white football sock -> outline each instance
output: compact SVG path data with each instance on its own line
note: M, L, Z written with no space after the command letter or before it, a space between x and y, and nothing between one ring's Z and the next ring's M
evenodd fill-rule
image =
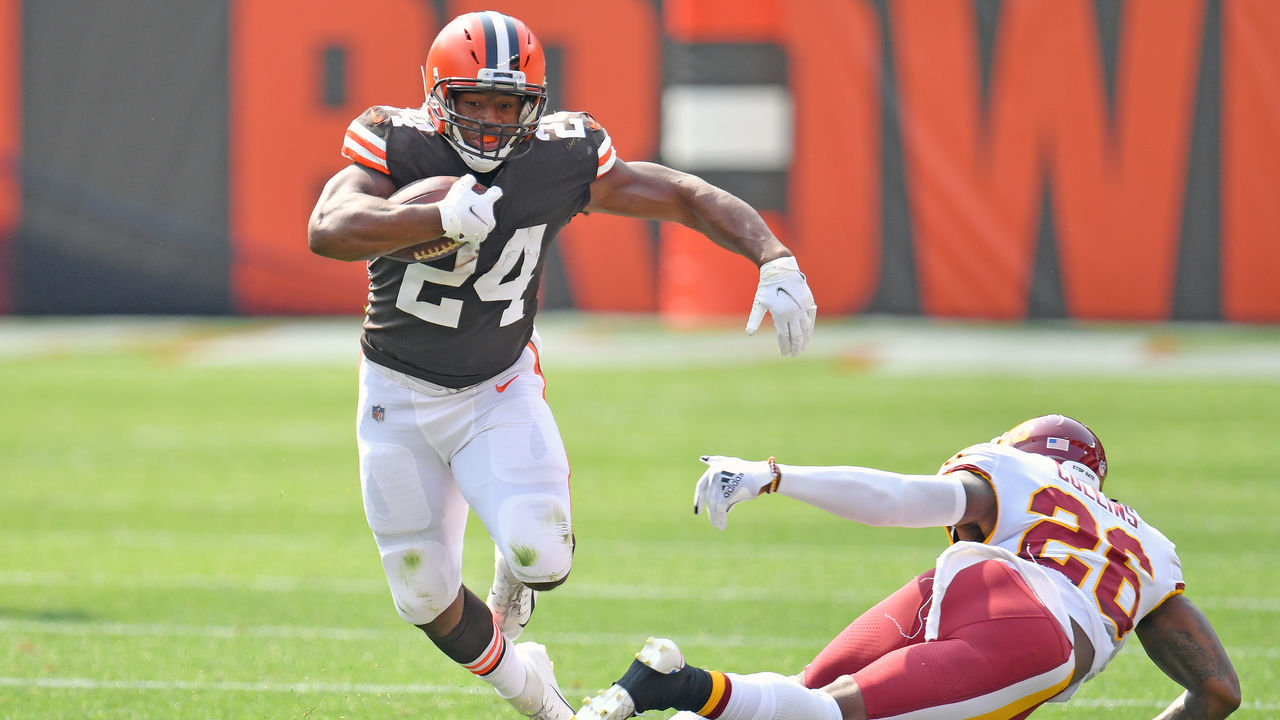
M788 679L786 683L777 683L773 687L775 693L777 708L776 720L843 720L843 714L834 698L826 692L807 688L793 680Z
M499 695L505 699L509 699L525 692L528 683L532 674L527 668L523 658L516 652L514 646L508 642L506 652L494 670L480 678L494 687Z
M745 675L727 673L731 683L732 692L721 715L721 720L842 720L842 714L835 700L829 694L816 690L810 690L792 679L777 673L765 672Z

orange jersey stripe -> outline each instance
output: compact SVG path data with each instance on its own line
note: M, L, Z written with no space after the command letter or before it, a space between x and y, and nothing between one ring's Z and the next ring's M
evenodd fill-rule
M384 173L388 172L385 148L380 148L361 137L349 128L344 138L341 154L351 160Z
M540 368L540 356L537 347L534 346L533 342L529 342L527 345L534 355L534 371L537 376L542 379L544 386L542 394L544 401L546 396L546 379Z
M597 177L601 176L611 168L616 156L615 151L613 147L609 147L603 155L599 158L598 164Z

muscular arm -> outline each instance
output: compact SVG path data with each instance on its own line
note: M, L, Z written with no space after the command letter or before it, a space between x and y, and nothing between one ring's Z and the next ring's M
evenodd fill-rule
M873 526L914 527L944 527L960 523L993 527L995 520L995 496L988 482L968 471L958 471L943 475L906 475L869 468L849 466L813 467L778 465L781 476L777 492L813 505L850 520Z
M605 213L680 223L705 235L718 245L744 256L759 265L792 254L776 238L755 210L739 198L696 177L658 164L640 162L625 163L618 159L610 171L591 184L591 198L585 211Z
M327 182L313 211L308 226L308 239L311 252L323 256L345 261L366 260L420 242L440 237L443 233L439 212L434 204L400 205L385 200L397 189L389 177L353 163L337 173Z
M800 466L775 463L772 458L767 461L748 461L733 457L707 455L701 458L708 465L695 487L695 515L705 509L713 526L724 530L729 510L738 503L772 491L804 502L846 519L872 526L924 528L962 525L977 537L961 537L981 542L997 520L997 506L994 490L986 479L966 470L956 470L940 475L905 475L871 468L854 466Z
M1158 667L1186 690L1156 720L1216 720L1226 717L1240 705L1240 690L1238 678L1218 637L1205 616L1192 602L1181 595L1175 595L1145 617L1136 628L1136 633L1147 654Z

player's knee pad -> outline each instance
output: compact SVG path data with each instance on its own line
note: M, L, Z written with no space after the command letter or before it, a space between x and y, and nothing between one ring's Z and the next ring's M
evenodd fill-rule
M571 519L568 507L559 497L547 494L530 494L512 497L505 503L503 510L505 534L499 538L499 546L516 578L536 589L550 589L564 580L572 567L574 543Z
M373 532L386 535L401 535L423 531L430 526L433 518L433 511L418 479L419 469L412 452L406 448L389 444L369 443L361 458L362 492L367 521Z
M453 603L461 587L461 580L458 573L447 568L445 550L440 544L429 542L417 543L381 548L382 561L397 612L405 621L415 625L423 625L433 620Z

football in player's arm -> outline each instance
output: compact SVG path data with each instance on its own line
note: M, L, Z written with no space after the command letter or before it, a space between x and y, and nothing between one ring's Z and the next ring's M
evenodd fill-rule
M437 647L529 717L564 720L573 714L559 691L544 647L514 642L532 613L536 592L551 590L566 580L574 551L568 460L545 394L535 317L546 252L559 231L578 213L597 212L682 223L758 266L760 278L746 323L749 335L771 314L780 351L793 356L807 348L817 308L795 258L747 203L695 176L652 163L623 161L602 124L585 112L546 113L546 65L543 50L524 22L492 11L463 14L439 31L423 69L426 103L419 108L373 106L349 124L341 152L351 162L327 182L310 217L307 240L313 253L343 261L367 261L369 288L361 344L357 432L363 501L398 614L424 631ZM495 575L485 602L460 582L463 532L468 509L475 511L495 543ZM457 177L439 200L392 201L395 191L424 178ZM447 246L451 254L423 253L424 262L405 248Z
M860 720L871 717L1023 719L1044 702L1067 702L1081 684L1101 672L1133 633L1156 665L1185 690L1158 718L1220 719L1240 706L1240 684L1227 654L1205 615L1185 596L1180 564L1172 543L1131 508L1101 493L1108 466L1101 441L1086 425L1061 415L1047 415L1023 422L991 442L968 447L947 461L936 475L905 475L862 467L806 467L709 455L695 490L695 513L706 512L713 526L723 529L733 505L768 493L784 494L850 520L873 526L948 527L953 543L930 569L861 615L832 640L799 675L721 673L687 665L673 641L650 639L622 678L582 707L579 720L620 720L650 709L673 708L723 720L769 717L775 720Z

